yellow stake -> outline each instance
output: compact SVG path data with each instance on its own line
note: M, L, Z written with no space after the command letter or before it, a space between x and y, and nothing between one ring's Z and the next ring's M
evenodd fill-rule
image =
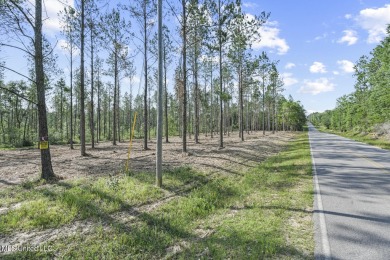
M134 130L136 121L137 113L138 112L135 112L134 117L133 123L132 130L130 138L130 140L128 152L128 156L126 164L126 174L128 171L128 164L130 159L130 155L132 146L132 142L134 135Z

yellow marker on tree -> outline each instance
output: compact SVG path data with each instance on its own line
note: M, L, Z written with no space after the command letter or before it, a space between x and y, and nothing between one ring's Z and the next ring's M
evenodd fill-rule
M40 141L40 145L39 146L41 150L45 150L48 149L48 141Z

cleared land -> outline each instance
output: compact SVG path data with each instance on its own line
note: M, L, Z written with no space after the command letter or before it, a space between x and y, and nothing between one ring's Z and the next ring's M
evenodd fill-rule
M270 257L292 259L312 258L314 249L312 219L312 183L310 155L306 133L281 133L273 134L251 133L243 143L236 137L225 137L226 148L218 150L217 139L203 139L201 144L190 143L187 155L181 153L181 144L179 138L172 138L170 144L164 144L164 163L163 190L154 186L154 162L155 158L154 143L149 146L153 150L143 151L139 139L134 144L131 155L130 177L123 174L127 153L128 142L114 147L108 143L101 143L95 150L88 150L90 156L82 158L77 151L71 151L65 146L51 146L55 173L63 178L60 182L49 184L31 181L39 175L39 151L32 149L0 151L0 195L3 199L0 203L0 245L37 245L51 247L49 251L27 252L4 252L1 257L13 258L28 257L34 258L49 257L70 258L87 257L131 259L212 258L255 258Z
M278 152L294 135L290 133L267 134L263 136L261 131L246 136L247 141L241 142L235 133L232 137L225 137L225 149L218 149L218 138L201 137L201 144L196 144L189 142L187 154L182 154L182 145L179 137L170 138L170 143L163 143L163 167L168 170L181 166L189 166L201 171L214 172L214 171L233 172L239 168L252 166L270 155ZM51 150L54 174L66 179L71 179L83 177L92 178L117 174L124 170L128 154L129 142L122 142L115 146L108 142L96 144L96 149L87 149L88 156L81 158L78 145L75 146L75 150L70 150L68 146L52 145ZM17 184L36 179L40 176L40 151L35 148L25 148L27 149L0 150L0 188ZM135 139L133 145L129 167L132 172L155 172L155 142L150 140L149 145L150 150L143 150L143 140Z

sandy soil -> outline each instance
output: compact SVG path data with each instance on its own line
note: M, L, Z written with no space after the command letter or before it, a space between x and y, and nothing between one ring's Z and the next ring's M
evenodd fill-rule
M225 148L219 149L218 137L213 138L200 136L200 144L195 144L192 138L188 140L187 153L183 155L181 139L177 137L170 138L170 143L163 143L163 168L168 169L181 166L191 166L201 171L216 172L227 172L234 173L241 168L245 168L261 161L270 155L278 152L284 144L293 137L294 133L267 133L264 137L262 132L255 132L245 136L245 142L241 142L236 132L229 137L224 135L224 142ZM119 143L115 146L108 142L98 143L94 149L87 146L88 156L84 157L80 156L79 146L75 146L75 150L70 150L68 146L51 145L51 152L53 168L55 174L65 179L74 178L104 176L110 174L118 174L125 168L129 144L128 141ZM0 188L8 187L39 178L40 174L40 151L34 147L29 149L0 150ZM145 171L154 172L155 168L156 144L154 140L149 142L149 150L143 151L142 140L134 140L129 165L130 170L134 172Z

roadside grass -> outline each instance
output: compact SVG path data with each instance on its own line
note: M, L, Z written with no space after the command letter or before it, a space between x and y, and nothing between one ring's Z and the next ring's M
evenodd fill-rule
M353 140L371 145L382 148L383 149L390 150L390 141L380 136L379 137L375 137L371 134L364 134L356 132L342 132L334 130L330 130L323 126L321 126L317 127L318 130L324 132L334 134L348 138Z
M0 198L1 196L0 207L11 208L6 213L1 215L0 222L0 233L11 233L17 231L26 231L34 229L41 229L54 228L71 222L75 220L81 220L91 218L99 220L109 217L110 214L137 206L155 201L163 197L167 193L162 190L154 186L154 178L152 174L148 173L140 173L135 176L129 176L119 175L99 178L93 182L91 179L80 179L69 181L61 181L55 184L48 184L43 181L29 181L20 185L0 191ZM182 167L166 172L164 177L164 181L167 188L173 191L181 189L186 184L198 185L205 182L204 176L195 172L187 167Z
M44 223L31 223L33 216L22 206L3 215L0 222L0 233L35 228L45 228L71 222L77 219L95 218L97 224L86 234L77 234L47 242L55 250L48 252L20 252L3 256L10 259L58 257L68 259L78 258L149 259L208 259L260 259L264 258L283 259L312 259L314 255L314 245L312 215L313 195L310 153L307 133L302 133L286 147L286 150L268 159L259 165L250 169L243 169L240 175L227 174L206 176L189 168L181 168L164 173L164 190L153 187L154 175L150 173L137 174L119 177L115 180L110 178L102 178L90 183L83 180L64 184L46 185L38 185L23 191L26 194L9 198L8 203L20 202L29 197L28 203L33 203L42 210L38 214L48 214L53 217ZM136 214L134 218L126 221L120 221L109 216L112 212L130 213L134 206L160 200L169 191L178 195L158 206ZM22 228L13 224L16 219L22 224ZM66 211L57 216L54 212L61 209ZM183 192L185 186L189 187Z

